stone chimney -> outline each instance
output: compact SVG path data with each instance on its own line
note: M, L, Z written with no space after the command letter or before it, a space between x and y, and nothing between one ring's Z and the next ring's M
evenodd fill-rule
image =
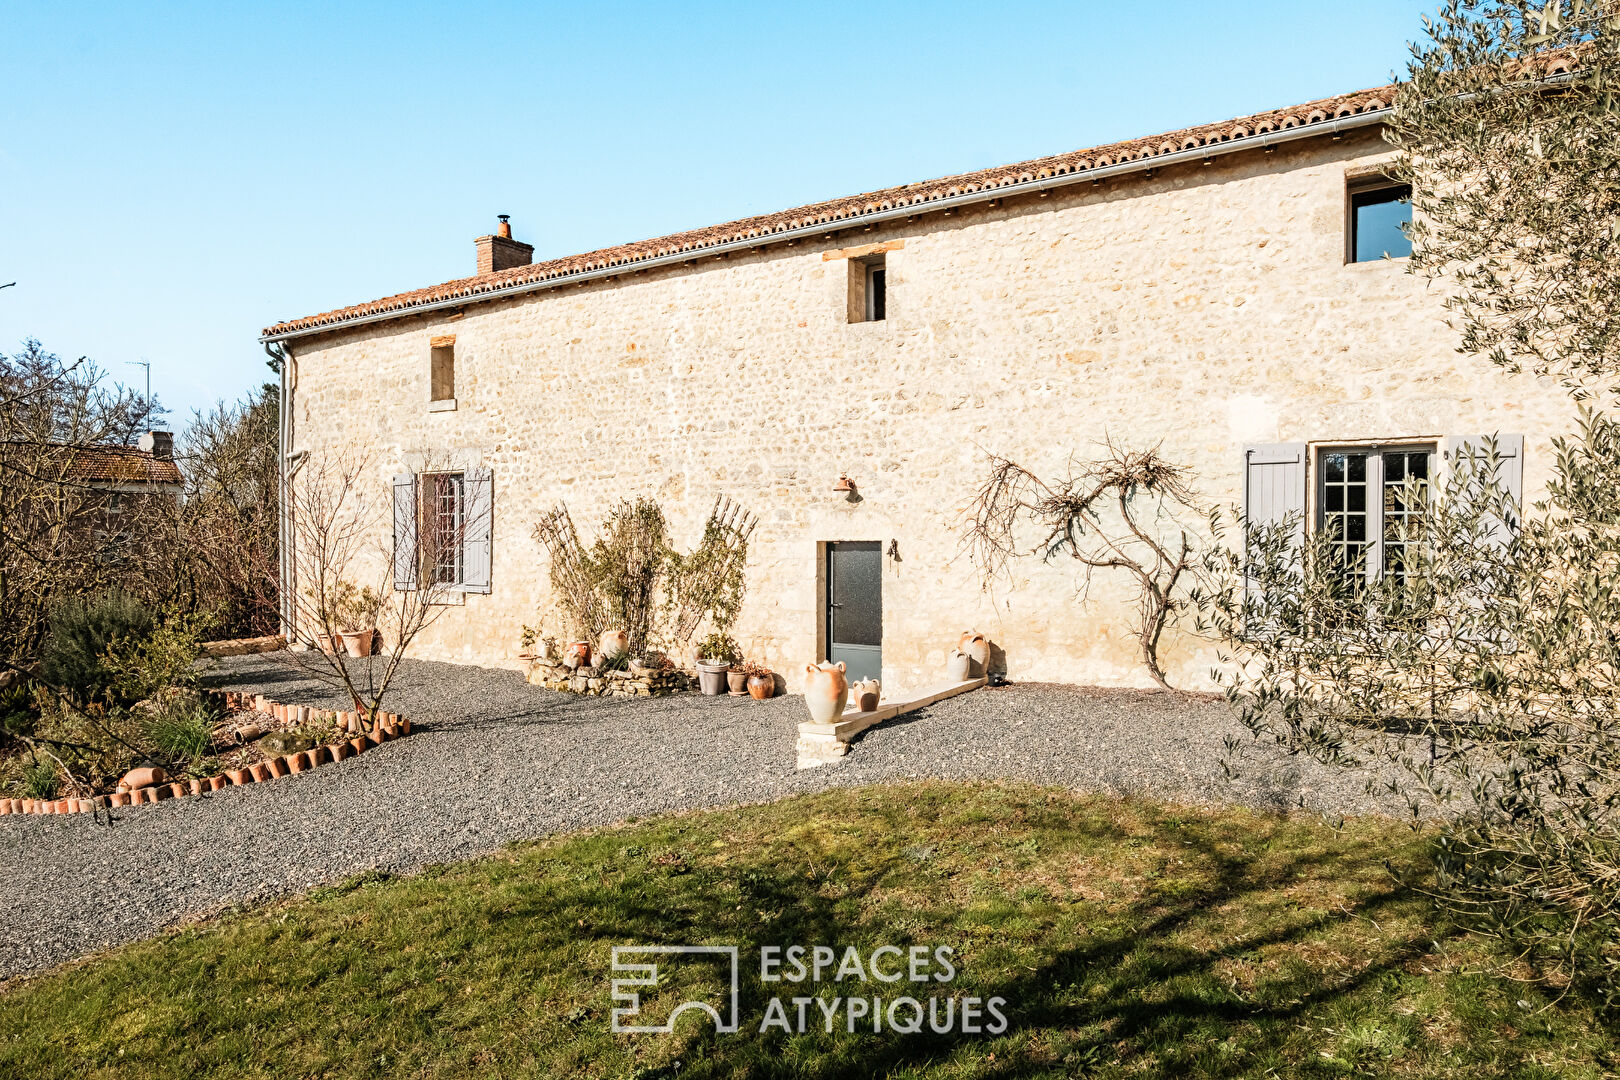
M147 432L140 436L138 443L138 449L151 454L156 459L170 460L173 456L173 436L171 432L153 430Z
M479 237L475 241L477 257L477 274L482 275L532 263L533 246L513 240L508 214L498 215L499 223L496 234Z

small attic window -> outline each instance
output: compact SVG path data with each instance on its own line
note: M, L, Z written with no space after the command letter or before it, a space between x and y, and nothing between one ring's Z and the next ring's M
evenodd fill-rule
M455 336L450 335L433 338L431 342L430 383L430 402L453 402L455 398L454 357Z
M880 253L862 258L849 259L849 293L848 314L850 323L884 321L886 317L886 267L884 255Z
M1353 263L1370 262L1411 257L1413 244L1406 231L1412 220L1411 185L1393 183L1383 178L1374 178L1351 186L1349 190L1348 261Z

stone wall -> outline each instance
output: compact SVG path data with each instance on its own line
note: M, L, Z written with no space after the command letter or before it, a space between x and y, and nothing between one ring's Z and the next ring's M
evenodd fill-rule
M824 543L875 539L897 554L884 558L884 684L897 692L938 682L956 636L973 626L997 643L1011 678L1144 686L1120 584L1100 576L1081 600L1076 566L1023 561L1012 580L984 590L959 549L958 518L991 450L1047 473L1109 436L1136 446L1162 441L1165 455L1191 467L1212 504L1239 499L1243 444L1289 440L1340 441L1505 431L1527 434L1526 493L1537 491L1548 467L1547 437L1570 427L1570 405L1558 389L1456 354L1439 290L1406 274L1401 263L1344 264L1345 183L1388 153L1374 133L1301 143L1000 204L728 257L294 341L294 449L320 451L350 442L374 448L377 498L393 473L433 460L494 469L493 590L449 609L418 644L424 658L515 666L520 625L538 621L559 638L543 552L529 531L543 510L564 501L587 542L614 499L639 492L662 501L680 546L691 547L717 492L725 492L759 514L739 643L796 687L805 662L821 656ZM882 323L848 322L848 263L823 253L897 241L886 253L888 316ZM430 339L456 334L456 409L429 412ZM1206 685L1213 651L1172 634L1164 650L1172 682ZM841 472L856 482L852 497L832 490Z

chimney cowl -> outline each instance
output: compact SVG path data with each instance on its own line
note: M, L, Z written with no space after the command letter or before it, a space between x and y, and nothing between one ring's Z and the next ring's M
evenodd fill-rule
M170 460L173 455L173 434L167 431L151 430L141 435L137 445L139 449L150 454L157 459Z
M476 273L482 275L531 264L533 255L533 246L513 239L509 219L510 215L501 214L496 234L479 237L475 240L476 258Z

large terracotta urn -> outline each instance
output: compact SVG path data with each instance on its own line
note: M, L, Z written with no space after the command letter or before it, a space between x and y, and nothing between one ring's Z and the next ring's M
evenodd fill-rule
M953 682L965 682L972 678L971 671L973 662L971 656L959 649L951 651L947 657L947 679Z
M881 685L878 679L868 679L855 682L850 688L850 699L855 703L858 710L864 712L871 712L877 708L880 699Z
M848 698L849 686L846 676L846 666L842 661L835 664L825 662L819 665L806 665L804 697L813 722L820 723L832 723L842 715Z
M566 646L562 659L564 666L571 669L576 669L582 666L591 666L591 647L589 643L584 641L576 641Z
M612 660L625 652L628 647L628 633L623 630L607 630L600 635L598 654L603 660Z
M982 677L986 672L989 658L989 643L986 636L970 629L961 635L957 647L959 651L967 655L971 662L968 678Z

